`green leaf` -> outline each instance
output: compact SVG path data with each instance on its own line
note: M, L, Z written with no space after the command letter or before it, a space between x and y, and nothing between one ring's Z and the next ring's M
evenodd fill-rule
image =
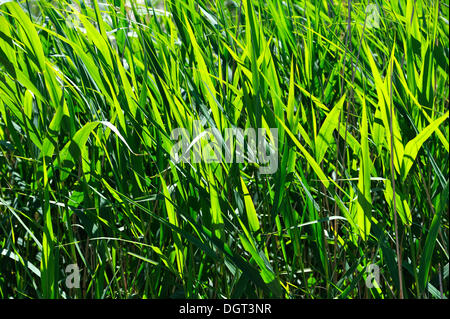
M444 115L434 121L426 127L413 139L407 143L404 154L403 158L402 173L402 180L405 180L415 160L420 149L425 141L430 137L433 132L435 132L442 123L449 118L449 112L447 111ZM449 143L447 140L447 144Z
M240 176L241 186L243 191L245 206L246 209L248 222L249 222L250 230L254 232L258 231L260 229L260 225L258 217L251 197L243 179Z
M412 222L412 215L409 206L407 202L403 197L398 194L398 189L396 189L397 191L395 195L397 212L399 215L403 224L408 225L410 226ZM385 181L385 186L386 186L384 194L387 202L390 208L391 206L392 209L393 201L393 190L391 182L388 178Z
M317 175L319 178L321 183L327 188L329 187L329 183L330 183L328 179L318 164L305 148L304 148L295 136L284 123L282 120L281 120L275 115L276 118L283 127L288 134L291 139L300 150L313 170Z
M317 163L320 164L327 150L333 142L333 133L337 128L339 124L339 117L344 103L346 98L345 93L328 114L325 120L320 129L315 143L316 159Z
M419 287L421 293L423 293L427 285L432 258L437 238L438 233L441 226L442 218L444 211L446 205L442 205L433 217L430 228L428 232L420 261L420 266L418 275ZM440 199L444 202L448 204L449 188L449 183L448 181L445 188L443 191L443 198Z
M371 188L370 173L371 165L369 156L370 152L368 142L368 124L367 109L364 97L360 96L362 103L362 113L360 130L361 134L361 141L360 164L358 184L358 196L357 209L355 219L355 221L359 228L362 239L365 240L370 233L371 219L371 205L372 201L371 194Z

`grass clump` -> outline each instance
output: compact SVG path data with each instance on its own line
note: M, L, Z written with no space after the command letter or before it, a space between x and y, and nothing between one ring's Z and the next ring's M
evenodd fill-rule
M9 298L357 298L448 298L449 90L449 6L444 1L308 1L281 0L120 1L0 1L0 297ZM277 156L278 167L274 174L260 174L261 162L175 162L171 156L173 128L183 128L194 137L197 123L223 134L227 128L276 128L278 133ZM69 279L75 263L80 271L80 288L73 288Z

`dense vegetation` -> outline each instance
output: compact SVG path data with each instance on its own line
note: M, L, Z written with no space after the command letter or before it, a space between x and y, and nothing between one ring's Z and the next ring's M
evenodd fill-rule
M449 294L449 73L449 2L433 0L351 1L323 0L195 0L154 2L109 0L101 4L96 1L0 1L0 297L5 298L358 298L447 298ZM193 136L196 121L223 134L226 128L278 128L277 169L274 174L260 174L261 162L178 162L171 156L173 128L185 128ZM72 263L80 267L80 289L67 284ZM208 144L203 138L191 147ZM225 142L219 141L219 147L227 151Z

